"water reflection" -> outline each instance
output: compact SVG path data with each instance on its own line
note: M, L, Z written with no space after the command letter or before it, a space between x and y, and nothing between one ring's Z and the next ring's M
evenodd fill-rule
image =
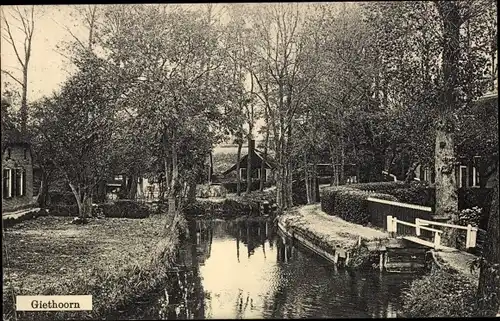
M148 313L140 315L152 319L246 318L305 318L318 317L323 318L396 317L400 301L400 289L414 279L414 275L381 274L375 271L353 273L334 266L313 254L293 244L290 240L279 235L271 222L263 220L245 221L190 221L178 254L179 271L172 274L170 281L171 293L162 293L158 301L149 305Z

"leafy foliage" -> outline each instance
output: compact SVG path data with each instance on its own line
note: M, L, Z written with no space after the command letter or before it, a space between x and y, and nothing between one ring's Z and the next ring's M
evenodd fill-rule
M353 189L345 187L324 188L321 200L321 209L328 214L337 216L349 222L352 222L358 224L366 225L370 222L371 217L367 207L367 197L374 197L387 200L398 201L395 197L387 194L377 193Z
M405 317L468 317L477 316L475 296L476 287L467 277L460 274L454 274L441 270L437 270L413 282L410 288L404 295L403 313Z

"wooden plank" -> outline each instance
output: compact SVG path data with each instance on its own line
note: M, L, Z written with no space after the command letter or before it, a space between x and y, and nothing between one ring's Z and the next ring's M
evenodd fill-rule
M426 225L434 225L447 227L459 229L467 230L467 226L463 226L450 224L438 222L421 219L420 218L420 222Z
M418 227L422 230L425 230L434 232L438 233L442 233L442 231L440 230L427 227L420 225L418 225ZM405 221L395 219L398 224L406 225L407 226L417 227L417 226L416 224L407 222Z
M379 199L372 197L370 197L366 200L378 203L386 204L395 206L408 208L415 209L427 212L432 212L432 208L430 207L423 206L419 205L411 204L397 202L386 200Z
M456 249L444 246L441 245L437 247L435 248L434 244L433 242L426 241L421 239L417 237L407 236L403 236L402 238L408 241L422 245L427 246L431 248L434 248L437 250L439 250L447 252L456 252L460 250Z

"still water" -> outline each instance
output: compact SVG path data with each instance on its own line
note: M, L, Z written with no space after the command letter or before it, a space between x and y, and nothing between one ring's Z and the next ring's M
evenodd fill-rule
M271 221L262 220L244 221L218 221L191 221L177 258L180 270L172 273L170 292L164 291L144 306L135 308L134 318L162 319L239 318L351 318L370 317L375 318L398 317L401 292L417 276L405 274L385 274L374 271L358 272L354 273L342 268L336 268L330 263L279 235Z

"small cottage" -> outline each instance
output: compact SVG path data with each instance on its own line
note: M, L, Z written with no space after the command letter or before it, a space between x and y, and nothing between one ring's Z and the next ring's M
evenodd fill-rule
M239 164L239 173L236 173L237 164L232 165L229 169L222 173L223 176L228 176L233 173L240 176L240 179L245 180L247 176L248 158L250 154L251 160L251 168L250 168L252 180L261 180L261 167L264 163L265 174L263 178L266 183L271 180L273 176L274 170L276 166L275 162L269 157L265 157L263 153L255 148L255 140L251 140L250 145L248 149L249 153L241 157Z
M18 130L12 126L2 130L2 213L10 212L30 207L34 205L33 192L33 162L31 146L27 141L23 140ZM9 102L2 98L2 112ZM5 125L2 120L2 125Z

